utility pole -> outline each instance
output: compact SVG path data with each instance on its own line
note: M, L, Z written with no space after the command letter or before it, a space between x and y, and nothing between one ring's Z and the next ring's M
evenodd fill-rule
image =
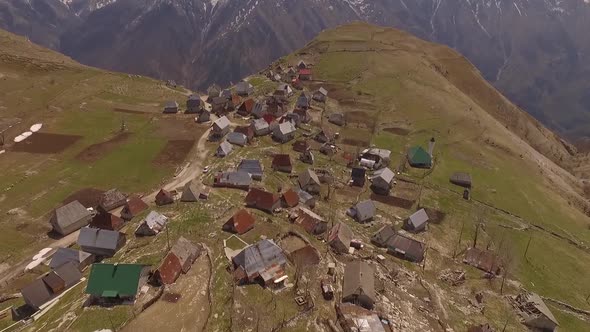
M457 249L460 248L462 237L463 232L464 228L464 225L465 223L463 219L462 224L462 225L458 239L457 245L455 247L453 254L453 258L455 258L456 257Z
M476 225L476 230L474 235L473 248L475 248L477 243L478 234L480 225L480 224L479 220L478 223Z

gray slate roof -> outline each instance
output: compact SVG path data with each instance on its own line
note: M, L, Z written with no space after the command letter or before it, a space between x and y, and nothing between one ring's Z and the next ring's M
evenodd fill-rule
M52 255L51 261L49 265L52 269L54 269L68 262L73 262L77 264L84 261L93 255L89 253L82 251L75 250L70 248L58 248L56 252Z
M77 242L78 245L82 247L89 247L105 249L116 250L118 243L120 234L116 231L114 231L85 227L80 229L80 233Z
M425 224L429 219L428 215L424 209L420 209L411 215L408 219L408 221L412 224L415 229L419 228Z
M298 180L299 183L302 188L307 186L311 184L315 184L320 185L320 181L317 175L314 171L309 168L308 168L299 175Z
M82 278L82 274L79 269L77 265L71 262L68 262L54 269L54 271L65 283L65 287L68 288L76 284Z
M256 130L262 130L268 128L269 128L269 124L264 119L260 118L260 119L253 120L253 122L252 122Z
M375 171L372 177L372 180L379 178L388 184L391 184L395 176L395 174L391 169L387 168L384 168L379 170Z
M358 221L361 222L368 220L374 217L375 216L376 208L374 202L371 200L364 200L366 201L359 202L354 208L356 214L355 216Z
M218 148L218 154L221 154L221 152L224 156L229 154L233 149L231 144L229 142L225 141L221 143Z
M296 127L292 122L288 121L282 123L280 123L277 128L277 132L281 134L282 135L287 135L291 134L296 131Z
M265 239L247 247L234 257L233 261L235 265L243 267L249 277L257 273L260 273L266 270L273 265L282 265L286 264L286 259L280 247L275 244L272 240Z
M74 224L80 220L89 217L92 213L86 209L81 203L77 201L73 201L55 210L56 219L57 223L62 229Z
M233 132L229 133L226 139L230 143L242 146L246 145L247 141L247 136L242 133L236 132Z
M220 178L220 182L225 183L227 183L239 186L248 186L252 183L252 179L249 173L248 173L240 171L236 172L223 172Z
M237 169L240 172L245 172L251 174L255 176L262 176L263 174L263 169L260 160L247 159L243 159L240 163Z
M168 101L167 103L166 101L165 108L178 108L179 106L178 102L174 101Z
M223 116L214 121L213 126L219 128L217 129L222 130L230 126L230 122L228 118L225 116Z

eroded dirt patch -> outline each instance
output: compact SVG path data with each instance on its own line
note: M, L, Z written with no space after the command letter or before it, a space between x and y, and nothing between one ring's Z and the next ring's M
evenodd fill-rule
M369 146L370 142L368 139L360 139L348 138L344 138L342 141L342 143L348 145L358 147L364 147L362 148Z
M177 165L183 162L188 154L192 148L194 144L194 140L169 140L162 150L158 154L153 160L153 164L157 166L172 166Z
M406 128L395 127L391 127L389 128L384 128L383 131L394 134L395 135L402 136L406 136L411 132L410 130Z
M107 141L91 145L78 154L75 158L81 161L90 163L95 162L99 160L105 155L123 143L127 141L132 134L127 132L125 132L117 135Z
M98 206L100 202L100 198L105 191L99 189L93 188L83 188L74 193L67 197L61 203L66 204L76 200L80 202L84 206L88 208L90 207L94 208Z
M42 154L55 154L63 151L82 138L82 136L72 135L66 135L51 133L35 133L23 141L18 143L15 143L11 149L14 152L22 152Z
M113 108L113 110L114 112L132 114L150 114L150 112L136 110L120 108Z

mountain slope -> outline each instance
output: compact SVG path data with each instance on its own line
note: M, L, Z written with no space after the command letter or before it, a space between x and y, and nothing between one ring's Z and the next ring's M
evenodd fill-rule
M173 79L188 86L202 89L212 82L226 84L258 70L271 61L302 46L316 34L326 28L355 20L361 20L406 30L420 37L448 45L458 50L474 63L484 76L511 99L549 127L571 137L590 135L590 116L587 111L590 98L584 81L590 71L590 40L585 36L590 27L590 4L583 0L557 0L535 1L509 0L498 1L484 0L302 0L298 1L254 0L237 1L233 0L212 1L206 0L63 0L33 0L25 3L17 0L0 0L0 27L28 36L34 41L59 50L84 63L100 67L148 75L159 78Z

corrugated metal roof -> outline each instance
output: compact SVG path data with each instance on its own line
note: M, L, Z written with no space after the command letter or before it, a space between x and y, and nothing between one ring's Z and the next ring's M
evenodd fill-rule
M312 185L320 185L320 181L317 175L314 171L309 168L308 168L299 175L298 179L299 185L303 188L311 184Z
M214 121L213 126L218 128L218 130L222 130L230 126L230 122L228 118L225 116L223 116Z
M243 268L249 278L270 269L273 265L284 266L286 263L286 259L280 247L275 244L272 240L265 239L247 247L234 257L233 261L235 265Z
M256 176L262 176L263 174L263 169L261 164L259 160L243 159L240 163L237 169L241 172L245 172Z
M271 212L273 208L280 198L278 195L262 190L255 188L251 188L247 195L245 199L246 205L254 207L263 210Z
M42 279L37 279L21 289L21 293L26 303L31 305L37 309L52 299L53 295L48 287Z
M151 211L146 217L144 220L146 224L150 229L160 231L164 228L168 221L167 217L155 211Z
M143 271L146 266L139 264L93 264L89 275L86 293L97 296L108 297L115 297L119 296L123 297L134 296L138 293L139 283Z
M425 244L410 238L402 235L398 233L390 238L387 244L390 251L396 252L413 260L419 262L423 260L425 248Z
M65 287L68 288L74 285L80 281L82 277L82 274L79 269L77 265L71 262L68 262L54 269L54 271L65 283Z
M254 227L255 222L255 218L245 209L241 209L232 216L226 223L224 228L230 232L234 232L240 235L245 233Z
M380 178L383 181L388 184L391 184L395 176L395 173L390 169L386 167L379 170L375 171L372 177L373 182L376 178Z
M232 132L227 135L227 141L233 144L239 145L242 146L246 145L247 141L247 136L242 133L234 132Z

